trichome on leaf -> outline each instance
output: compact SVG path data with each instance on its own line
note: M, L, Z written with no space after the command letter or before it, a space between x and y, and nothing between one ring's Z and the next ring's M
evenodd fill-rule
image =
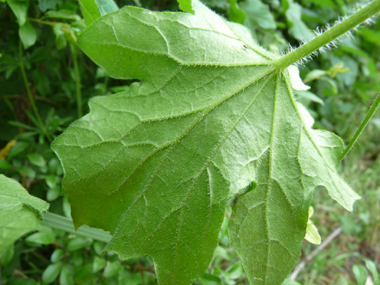
M298 259L308 220L308 212L314 188L319 185L324 186L334 200L350 211L359 196L336 174L343 148L342 140L330 132L312 130L313 120L304 108L294 101L292 79L298 76L293 69L279 68L272 64L279 56L268 52L256 44L247 28L224 20L198 1L192 0L192 8L196 13L155 12L135 7L126 7L98 18L83 32L78 41L80 48L112 77L122 79L139 79L142 83L133 83L127 91L110 96L96 97L90 100L90 113L72 124L53 144L53 148L61 160L65 171L63 190L69 197L76 228L83 224L110 231L113 237L107 249L118 253L122 259L145 255L153 257L159 284L187 285L207 270L218 242L218 234L228 200L252 182L257 187L239 198L231 216L229 231L231 244L240 256L251 284L281 284Z

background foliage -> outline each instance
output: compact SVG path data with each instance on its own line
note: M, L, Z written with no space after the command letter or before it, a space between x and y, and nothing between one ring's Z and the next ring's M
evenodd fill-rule
M76 46L76 37L85 27L81 12L77 2L57 0L22 1L8 0L0 5L0 151L0 172L19 181L33 195L51 203L50 211L70 218L70 207L66 197L60 195L60 184L62 177L62 168L50 148L50 142L74 120L88 112L87 100L93 96L111 94L122 90L131 82L112 79L101 69L95 66ZM380 116L376 114L354 149L343 162L342 167L346 181L364 198L356 203L354 213L348 213L327 197L326 191L317 191L314 200L314 211L313 220L319 229L323 240L338 227L343 231L329 246L315 256L297 276L297 281L302 284L363 284L356 280L365 279L366 266L365 259L372 260L376 264L380 264L380 157ZM1 254L1 284L156 284L151 260L147 257L125 261L121 261L113 253L102 253L103 243L42 226L39 231L22 238ZM373 27L362 27L359 33L354 33L355 40L347 36L340 44L340 48L320 55L301 69L301 76L313 92L299 92L296 98L307 107L316 120L316 127L335 132L348 143L380 89L380 56L377 51L380 47L380 23L375 23ZM339 0L297 1L287 0L277 1L243 0L204 0L207 5L230 20L241 23L250 28L257 41L271 51L281 52L286 50L289 43L295 47L300 40L310 38L309 30L333 21L339 16L352 10L356 2ZM220 244L208 271L194 284L247 284L241 265L236 255L228 245L227 225L230 209L227 209L226 218L220 233ZM173 0L126 1L116 1L120 8L125 5L138 5L154 10L178 10L177 2ZM305 242L301 259L307 258L316 246Z

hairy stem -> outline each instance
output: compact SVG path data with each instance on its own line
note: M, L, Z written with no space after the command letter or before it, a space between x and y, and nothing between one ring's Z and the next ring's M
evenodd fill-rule
M23 59L23 49L21 41L20 40L19 49L19 63L24 83L28 97L32 107L34 113L36 117L42 131L45 135L51 144L52 140L45 127L45 126L42 121L36 106L35 103L33 96L30 89L28 80L26 74Z
M112 236L108 233L100 229L92 228L85 225L82 226L76 231L72 220L68 218L48 212L43 215L44 219L40 224L56 229L61 230L80 236L91 238L95 240L106 242L110 242Z
M341 160L345 157L352 148L358 139L360 135L378 108L380 104L380 93L379 93L376 98L373 104L367 113L366 117L364 119L360 125L351 141L344 151L342 155Z
M374 0L369 4L341 22L337 24L320 35L286 55L274 61L272 65L278 68L283 69L300 60L322 47L333 41L352 29L372 16L377 13L380 9L380 0Z

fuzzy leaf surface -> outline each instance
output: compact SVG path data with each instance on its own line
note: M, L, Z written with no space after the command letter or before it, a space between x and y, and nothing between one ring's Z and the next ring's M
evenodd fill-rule
M29 232L37 229L39 225L39 222L42 218L42 213L46 212L49 207L48 203L38 198L32 196L16 181L0 174L0 249L0 253L20 237Z
M76 228L83 224L110 231L113 237L107 249L118 253L124 259L150 254L154 261L159 284L187 285L206 270L218 242L218 234L228 200L252 183L257 186L254 190L240 197L231 219L230 233L232 244L242 259L246 271L252 284L281 284L298 258L305 233L311 196L316 185L324 185L332 197L349 209L358 197L338 176L335 169L343 147L341 140L331 133L312 130L310 118L295 104L288 70L278 70L270 64L279 57L266 51L253 42L248 29L238 24L228 22L215 14L198 1L191 1L195 16L189 13L155 12L135 7L127 7L101 17L83 32L78 40L79 46L92 60L107 71L110 76L120 79L138 79L128 90L114 95L90 99L90 113L70 126L53 144L53 148L61 160L65 171L63 190L69 197ZM259 268L265 268L264 274L256 275ZM286 269L277 270L280 265Z

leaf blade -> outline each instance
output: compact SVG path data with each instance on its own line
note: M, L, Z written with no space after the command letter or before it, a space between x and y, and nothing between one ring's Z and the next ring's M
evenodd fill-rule
M258 219L262 226L257 231L270 227L270 236L262 236L271 244L258 249L264 251L259 262L255 264L264 269L263 280L269 280L267 284L279 284L287 275L298 258L302 241L305 235L310 199L317 180L309 180L305 188L300 179L305 179L298 158L301 136L311 129L310 120L301 117L292 94L289 70L278 70L269 63L278 57L262 49L254 43L247 29L237 24L229 23L217 16L197 1L193 1L194 15L183 13L156 13L133 7L125 7L96 21L79 37L78 44L93 60L115 78L140 79L124 92L110 96L93 98L90 102L90 113L70 126L52 145L65 167L64 193L68 194L76 227L85 223L112 232L113 238L107 249L117 252L123 259L148 254L154 259L159 284L189 284L207 268L217 243L218 231L224 215L224 206L231 197L254 181L260 185L256 189L240 197L233 214L236 226L230 232L239 231L239 211L244 210L243 201L255 204L254 192L261 191L261 203L272 211ZM339 179L336 173L335 158L341 149L337 147L334 151L320 151L321 164ZM250 271L252 261L244 257L253 248L235 241L234 247L240 255L251 282L256 278L255 272ZM265 204L266 188L259 183L265 176L272 192L270 203ZM280 209L284 215L278 216L275 205L281 205ZM290 261L278 272L282 260ZM323 160L325 155L334 155L331 159ZM346 202L352 204L355 199Z
M98 18L101 16L100 12L95 0L79 0L79 2L86 25L88 26Z
M23 235L38 228L39 222L42 218L42 213L47 211L49 204L44 201L29 195L25 189L17 182L12 179L7 178L3 175L0 175L0 189L2 198L0 205L0 233L1 237L0 244L0 252L2 251L10 245L17 239Z

